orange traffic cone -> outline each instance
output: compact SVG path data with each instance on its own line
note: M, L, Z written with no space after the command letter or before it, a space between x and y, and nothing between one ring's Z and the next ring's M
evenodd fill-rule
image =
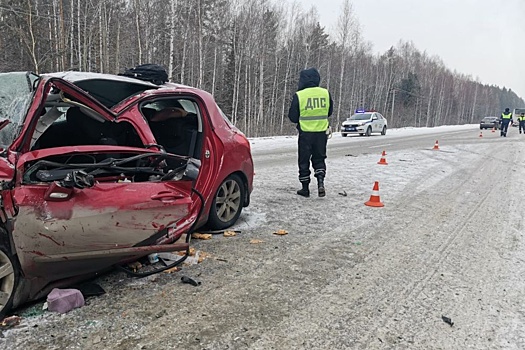
M369 201L365 202L366 207L367 206L378 207L382 207L385 205L381 202L379 194L379 184L376 180L373 188L373 192L371 196L370 197Z
M480 133L479 137L483 137L482 132L481 130Z
M385 157L386 153L384 150L383 153L381 157L379 162L377 164L385 165L389 165L388 164Z
M433 148L433 150L439 150L438 140L437 139Z

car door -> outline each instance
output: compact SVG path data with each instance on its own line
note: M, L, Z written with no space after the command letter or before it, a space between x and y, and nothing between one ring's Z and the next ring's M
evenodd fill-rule
M385 120L381 114L379 113L377 113L378 118L377 123L377 131L380 132L382 131L385 124Z
M159 183L149 183L118 182L114 183L96 183L92 188L74 189L66 200L54 201L52 197L61 195L62 189L54 184L42 184L22 185L14 190L14 200L18 209L13 239L17 248L20 261L23 266L35 265L30 271L33 276L42 277L52 272L57 279L95 271L128 257L145 255L144 253L128 249L141 243L164 235L191 212L191 199L189 191L182 191L169 186L169 182Z
M373 113L372 118L372 130L373 132L377 132L380 131L379 126L380 123L379 118L377 113Z
M91 145L70 147L57 147L33 151L22 151L16 164L17 176L12 194L16 208L16 221L13 238L21 265L28 267L28 277L40 277L52 275L54 280L96 271L122 260L147 255L150 251L175 250L174 246L160 247L150 247L163 237L169 236L172 231L178 229L177 225L189 226L195 218L195 207L192 200L191 181L156 180L136 182L130 178L118 176L108 180L95 181L92 186L66 188L58 181L36 181L29 172L39 163L52 164L51 169L62 169L50 159L84 156L88 159L106 151L112 153L127 151L134 155L151 152L143 148ZM54 88L46 90L40 103L53 91L60 89L68 99L75 99L71 103L90 111L109 122L113 120L113 115L96 101L71 84L55 79L51 83ZM27 150L38 119L41 113L35 113L27 118L23 133L18 141L20 150ZM39 111L33 105L30 111ZM62 168L67 169L69 165L65 163Z

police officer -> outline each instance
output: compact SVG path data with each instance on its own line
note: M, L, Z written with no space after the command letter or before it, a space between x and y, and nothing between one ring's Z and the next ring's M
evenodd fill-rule
M522 112L520 116L517 117L517 119L519 123L519 133L521 134L523 129L524 134L525 132L525 113Z
M510 108L505 108L505 111L502 113L500 118L501 122L501 132L500 136L506 137L508 129L509 123L512 123L512 114L509 109Z
M326 149L329 125L328 118L332 113L333 109L333 102L330 94L327 89L319 87L320 79L319 72L314 68L309 68L300 72L300 74L297 92L293 96L288 116L292 122L297 124L297 128L299 132L298 145L298 154L299 180L302 185L302 189L298 190L297 194L308 198L310 194L309 188L310 180L310 161L314 170L314 175L317 179L318 185L318 197L325 197L325 191L324 182L326 171Z

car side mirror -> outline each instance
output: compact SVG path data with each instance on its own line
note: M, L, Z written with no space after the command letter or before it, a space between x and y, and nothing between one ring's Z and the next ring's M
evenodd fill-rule
M377 116L373 116L372 119L372 120L376 120L379 118Z

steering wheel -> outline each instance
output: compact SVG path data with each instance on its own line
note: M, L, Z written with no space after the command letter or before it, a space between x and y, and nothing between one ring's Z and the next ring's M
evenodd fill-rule
M156 168L167 158L167 154L164 153L159 156L158 156L147 165L154 168ZM163 167L167 165L166 164L165 161Z
M82 170L76 170L67 174L65 178L61 182L61 186L68 188L76 188L81 189L93 187L95 182L94 176L89 174Z

